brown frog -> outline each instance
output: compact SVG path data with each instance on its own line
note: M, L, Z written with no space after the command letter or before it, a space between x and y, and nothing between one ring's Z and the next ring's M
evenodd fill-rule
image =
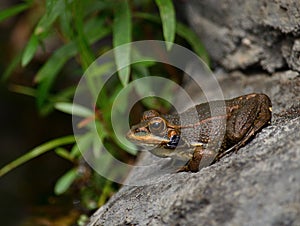
M128 132L127 137L130 141L149 150L153 154L160 157L168 157L188 162L183 166L177 172L186 171L196 172L201 168L210 164L218 160L226 154L232 151L236 151L242 146L257 132L263 127L271 122L272 105L269 97L264 94L254 93L223 101L219 100L200 104L187 110L180 114L173 114L171 115L161 114L154 110L145 111L139 124L132 126L131 130ZM195 117L194 111L198 117Z

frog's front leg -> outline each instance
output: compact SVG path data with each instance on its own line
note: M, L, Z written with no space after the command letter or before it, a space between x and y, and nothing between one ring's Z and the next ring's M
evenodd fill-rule
M233 149L238 150L242 146L258 131L264 126L271 121L271 107L272 107L270 99L266 95L262 94L251 94L242 97L246 99L245 105L240 108L236 109L231 112L232 117L229 117L227 124L226 137L228 141L235 144Z
M177 172L189 172L187 171L195 172L199 171L199 169L210 165L213 161L216 156L216 153L202 147L198 147L194 150L192 158L182 167L177 170Z

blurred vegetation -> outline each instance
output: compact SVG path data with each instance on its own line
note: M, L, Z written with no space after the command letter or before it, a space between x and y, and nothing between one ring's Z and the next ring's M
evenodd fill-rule
M77 83L86 70L95 59L107 51L120 45L134 41L149 39L163 40L170 42L167 47L171 50L173 42L184 43L207 62L208 58L204 49L197 37L187 26L176 20L174 6L171 0L84 0L28 0L0 11L0 23L10 19L23 17L23 25L28 34L25 38L25 45L15 49L10 60L2 76L2 82L6 83L12 91L34 97L36 101L36 106L41 115L47 116L56 109L70 114L74 114L82 117L81 126L86 127L86 132L80 139L86 148L93 146L97 149L96 137L90 136L88 123L91 118L96 119L102 132L100 139L109 146L113 155L126 162L132 153L121 152L122 146L118 143L110 126L110 111L115 97L122 88L135 78L142 76L150 76L152 70L165 70L168 74L168 69L154 63L133 65L118 72L118 80L113 84L115 88L101 92L102 100L95 108L96 112L91 112L82 106L73 106L72 101ZM81 195L82 201L88 209L94 209L103 204L112 194L116 188L114 184L93 172L84 164L73 135L51 140L31 150L25 155L19 158L0 169L0 177L14 168L48 151L54 150L56 154L73 163L74 167L58 180L54 189L56 194L62 194L68 190L72 184L84 184L89 186L75 186ZM32 72L32 84L13 83L11 77L14 73L22 71L22 68L30 68ZM115 55L116 64L121 63L131 57L131 51ZM148 108L156 106L158 102L144 101Z

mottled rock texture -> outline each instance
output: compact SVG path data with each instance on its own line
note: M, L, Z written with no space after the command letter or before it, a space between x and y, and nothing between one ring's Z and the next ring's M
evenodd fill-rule
M250 67L260 67L268 72L273 72L277 70L282 70L288 67L299 72L300 68L300 1L296 0L256 0L252 1L234 0L190 0L186 5L186 15L187 19L207 48L207 50L214 60L228 70L238 69L239 68L246 69Z
M225 96L229 97L250 92L263 92L269 95L273 102L273 117L272 124L264 129L249 143L237 153L225 157L215 164L201 170L197 173L175 173L165 172L161 161L168 163L169 160L161 160L147 153L143 156L140 164L159 163L151 169L141 169L134 172L128 180L137 181L147 180L154 183L142 186L125 186L105 205L98 210L91 219L90 225L250 225L300 225L300 97L300 74L289 71L275 74L271 77L262 74L248 78L240 73L236 72L221 79Z
M125 186L91 217L90 225L250 225L269 225L274 226L289 225L300 226L300 62L300 29L300 1L264 0L243 1L239 0L190 0L184 2L186 9L186 16L192 28L196 30L211 56L213 61L228 72L216 73L225 97L229 98L252 92L264 92L271 98L273 105L273 115L272 124L261 131L245 146L236 153L225 157L218 162L195 173L171 173L165 169L162 163L169 164L169 159L159 159L148 153L142 154L140 164L158 163L150 169L141 168L130 175L128 181L144 181L149 183L142 186Z

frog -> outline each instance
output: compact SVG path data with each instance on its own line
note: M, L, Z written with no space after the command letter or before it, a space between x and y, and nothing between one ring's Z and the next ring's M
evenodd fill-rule
M140 147L148 150L156 156L163 158L168 158L185 162L176 172L197 172L202 168L206 167L216 162L229 153L236 152L258 133L264 127L271 123L272 113L272 104L270 99L266 94L260 93L251 93L226 100L216 100L196 105L181 113L163 114L155 110L149 110L145 111L139 123L131 127L126 136L128 140Z

